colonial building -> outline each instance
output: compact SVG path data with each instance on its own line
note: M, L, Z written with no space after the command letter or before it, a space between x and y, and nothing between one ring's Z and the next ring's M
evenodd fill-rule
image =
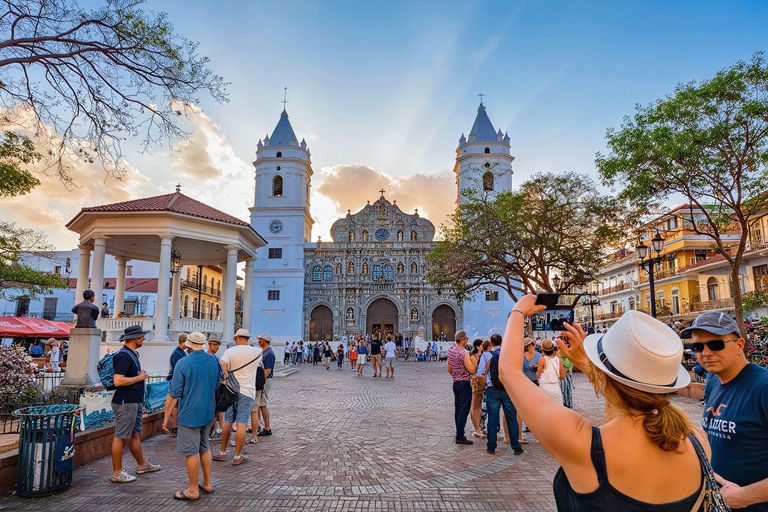
M282 343L300 340L319 340L364 333L385 335L389 333L428 340L443 334L452 341L456 330L465 329L472 336L488 336L494 332L502 332L513 303L506 294L493 287L479 291L472 300L460 304L455 298L432 287L424 278L425 257L435 246L435 227L428 219L403 211L381 191L378 200L354 214L350 212L332 226L332 242L311 242L312 218L310 214L311 154L304 140L299 141L284 110L273 133L258 141L254 164L256 185L254 206L251 210L251 227L266 237L269 246L258 249L253 274L253 287L247 281L244 288L252 290L252 325L271 334L279 349ZM492 194L512 187L510 137L495 129L481 103L469 136L461 136L456 154L457 205L462 199L462 191L474 186Z

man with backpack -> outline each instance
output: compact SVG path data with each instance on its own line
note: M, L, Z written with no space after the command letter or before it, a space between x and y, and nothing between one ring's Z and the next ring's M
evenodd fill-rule
M216 461L225 461L227 457L227 447L231 436L233 423L236 423L235 448L235 455L231 464L236 466L247 462L248 456L242 453L246 438L246 430L252 407L256 394L256 376L261 363L262 349L249 345L250 333L245 329L239 329L234 335L235 346L228 349L221 358L221 367L225 375L232 373L239 385L239 393L236 402L226 410L221 441L221 450L211 458ZM248 442L256 442L256 437L251 437Z
M254 402L251 412L251 423L256 436L272 436L268 406L268 398L272 382L273 374L276 358L273 350L271 347L271 336L268 334L262 334L257 337L258 346L263 350L262 357L262 363L264 375L263 389L257 389ZM264 429L259 428L263 417Z
M112 444L113 473L110 481L114 483L125 483L135 481L136 477L125 472L122 465L123 450L126 443L137 463L137 474L154 472L160 469L160 465L154 465L144 459L141 447L141 438L145 383L148 376L147 372L141 369L137 349L143 345L144 337L148 331L143 331L140 326L128 326L119 338L125 345L113 356L115 393L112 399L112 407L115 418L115 433Z
M492 349L486 373L487 377L487 388L485 392L488 418L487 439L487 450L488 454L494 454L497 446L497 435L500 424L500 409L503 409L507 423L510 445L516 455L523 454L523 449L519 441L519 434L516 410L507 392L499 379L499 360L502 342L502 338L498 333L491 336Z

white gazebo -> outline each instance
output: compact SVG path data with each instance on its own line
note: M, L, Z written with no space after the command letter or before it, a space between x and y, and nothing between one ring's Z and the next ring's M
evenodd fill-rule
M243 295L243 327L251 330L251 304L254 261L257 249L267 242L246 222L211 207L182 194L178 186L175 193L112 204L84 208L67 224L67 228L79 234L80 256L75 300L81 301L83 292L90 287L99 301L103 291L105 254L114 255L118 265L113 318L98 320L97 325L107 333L107 341L113 343L126 326L139 324L149 331L144 347L161 345L174 347L175 333L196 331L219 334L224 342L233 338L235 321L237 264L245 261L245 289ZM221 321L180 317L180 265L219 265L223 272ZM126 263L131 260L159 261L156 309L154 317L117 317L123 309L126 271Z

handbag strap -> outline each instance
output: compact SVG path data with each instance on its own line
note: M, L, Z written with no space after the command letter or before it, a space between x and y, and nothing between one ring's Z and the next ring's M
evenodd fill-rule
M262 357L262 354L259 355L259 356L245 364L235 369L232 370L231 369L229 373L233 373L249 365L258 360Z
M704 494L709 494L709 499L714 500L718 508L714 509L718 511L727 512L731 510L727 505L720 492L720 486L715 477L714 472L701 444L698 439L694 434L690 434L689 438L696 451L698 457L705 477Z

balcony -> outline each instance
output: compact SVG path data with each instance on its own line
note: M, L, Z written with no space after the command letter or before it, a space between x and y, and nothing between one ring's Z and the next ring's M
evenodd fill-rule
M631 289L631 284L628 282L623 282L616 285L608 287L603 287L600 293L601 297L602 296L622 291Z
M201 293L218 298L222 297L221 296L221 290L210 286L200 285L199 288ZM192 279L182 279L180 283L181 288L185 288L190 289L197 291L198 287L197 281Z
M654 268L654 280L656 281L674 276L678 273L676 268L666 268L658 269ZM640 283L646 283L649 281L647 272L640 272Z
M595 321L603 321L618 318L624 314L625 310L621 308L620 308L608 313L603 313L595 316Z
M690 304L690 308L691 312L701 312L713 310L732 309L734 308L734 298L725 298L723 299L713 300L707 301L693 302Z
M27 313L14 316L22 317L42 319L50 321L57 321L69 323L73 322L74 315L71 312L67 313L45 312L41 313Z

